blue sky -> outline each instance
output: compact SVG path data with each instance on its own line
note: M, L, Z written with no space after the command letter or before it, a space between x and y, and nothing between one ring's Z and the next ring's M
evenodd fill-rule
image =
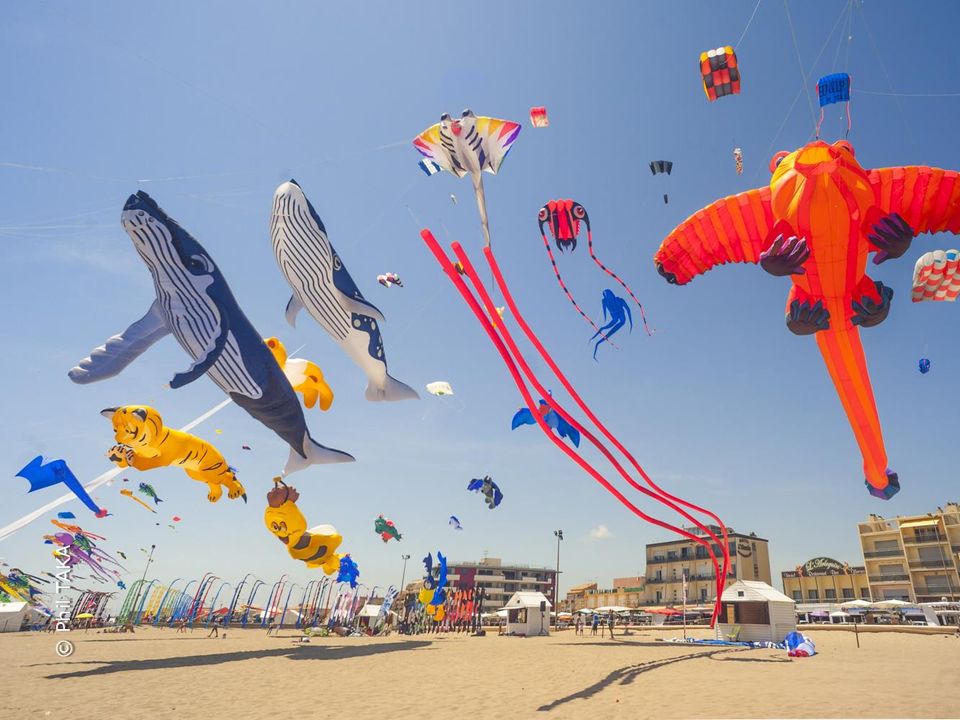
M166 338L117 378L85 388L69 383L66 370L145 311L153 297L151 279L118 221L128 194L145 189L195 236L218 262L245 312L264 336L276 335L321 366L337 395L331 411L306 413L315 439L356 455L356 464L314 468L292 477L309 522L335 524L369 584L399 583L402 551L413 555L406 577L418 575L417 559L438 548L454 560L489 555L523 563L553 564L555 527L565 530L562 586L643 572L643 544L670 538L638 521L531 427L510 432L509 420L521 401L499 358L420 240L418 229L429 225L443 241L459 238L478 261L481 233L469 181L421 174L410 140L444 113L463 109L525 122L525 127L499 176L485 178L494 247L522 310L585 398L661 485L712 508L733 528L770 538L774 575L820 554L860 562L855 523L871 514L925 512L955 496L954 408L947 390L960 368L954 306L909 303L912 262L924 250L955 246L954 238L921 236L905 257L869 271L897 292L888 321L862 333L892 465L904 490L888 504L869 497L863 487L860 456L813 340L790 335L781 318L789 284L750 266L722 268L680 289L662 282L650 259L664 236L685 217L718 197L767 183L772 152L799 146L812 136L811 106L800 90L828 72L847 70L854 78L852 141L865 168L916 163L960 168L955 132L956 97L898 97L956 91L959 62L952 46L958 11L949 3L864 2L847 24L846 3L791 3L801 70L783 3L763 1L738 50L743 76L742 95L708 104L699 85L698 52L739 40L756 3L733 3L310 3L191 3L6 4L0 12L0 58L5 130L0 148L0 300L3 355L0 457L9 472L0 525L49 500L12 475L36 454L65 458L83 480L104 472L113 436L99 409L120 404L153 404L173 427L184 424L223 399L206 378L174 392L163 385L190 362L175 341ZM251 502L207 504L204 487L169 468L127 477L151 483L164 501L156 518L119 494L120 482L97 495L116 516L96 522L76 503L67 508L131 559L129 580L143 572L139 547L158 544L153 574L165 579L203 574L309 577L261 524L266 492L287 455L282 442L235 406L198 428L238 467ZM374 405L363 400L364 376L316 324L304 319L294 331L282 319L289 291L274 262L267 232L272 191L291 175L301 182L360 289L385 313L384 343L392 374L422 391L422 401ZM618 352L604 347L592 361L588 329L558 289L535 226L538 207L554 197L575 197L591 214L597 253L637 291L657 334L620 332ZM590 261L585 244L558 262L582 306L598 314L606 278ZM0 558L35 572L53 567L42 520L0 545ZM488 473L507 496L492 513L465 485ZM380 512L394 519L405 537L384 547L371 526ZM547 105L552 125L533 131L526 119L531 105ZM421 389L433 379L452 382L456 397L432 398ZM823 135L835 140L844 127L837 105L828 109ZM406 286L384 290L374 279L387 270L399 273ZM672 177L650 177L651 159L674 160ZM731 150L742 146L747 170L736 177ZM931 358L933 370L922 377L915 367L919 356ZM458 514L465 531L450 530L448 515ZM175 532L165 526L173 513L184 518ZM600 524L610 537L590 539Z

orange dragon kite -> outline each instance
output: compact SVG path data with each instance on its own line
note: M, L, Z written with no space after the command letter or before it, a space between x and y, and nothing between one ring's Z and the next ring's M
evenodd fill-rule
M734 262L759 263L764 270L776 276L791 276L792 284L786 307L786 327L798 335L816 334L817 342L862 453L867 490L875 497L889 499L900 490L898 475L888 468L886 450L858 329L881 323L889 313L893 290L865 275L867 254L875 251L874 265L904 255L916 235L927 232L960 232L960 176L957 172L920 166L865 170L855 159L853 147L844 140L830 145L819 139L791 153L779 152L771 162L771 185L722 199L693 214L668 235L653 258L659 273L671 284L682 285L718 265Z

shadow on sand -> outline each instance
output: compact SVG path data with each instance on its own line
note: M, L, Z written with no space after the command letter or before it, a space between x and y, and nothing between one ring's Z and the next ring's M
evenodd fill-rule
M651 671L676 663L703 658L710 658L716 654L731 653L730 647L704 652L687 654L670 658L666 658L628 666L613 671L605 677L580 691L558 699L550 703L540 706L537 710L543 712L548 712L561 705L580 699L589 699L607 687L614 684L627 685L631 683L641 674ZM659 647L663 647L664 643L655 643ZM733 648L732 653L740 651ZM630 643L639 645L640 643Z
M138 660L111 661L81 661L70 663L60 663L56 665L86 665L96 663L102 665L95 668L47 675L46 679L58 679L88 677L124 672L179 668L200 667L263 658L288 657L293 660L336 660L401 651L414 650L427 647L432 643L423 641L348 646L320 646L302 645L272 649L203 654Z

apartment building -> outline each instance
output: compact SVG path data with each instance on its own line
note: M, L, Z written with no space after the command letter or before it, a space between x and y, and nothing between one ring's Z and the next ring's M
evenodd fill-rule
M945 598L949 601L960 601L960 503L950 501L943 507L924 515L898 516L890 520L872 513L866 522L857 524L871 594L874 601L897 599L912 602L935 602Z
M448 561L447 573L450 586L465 589L473 587L486 589L486 599L483 605L483 612L489 612L501 609L516 591L534 591L541 592L553 603L557 569L520 564L506 564L499 558L488 557L475 562Z

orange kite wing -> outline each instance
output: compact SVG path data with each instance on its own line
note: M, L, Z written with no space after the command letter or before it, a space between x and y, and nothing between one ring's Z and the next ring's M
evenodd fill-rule
M770 243L770 232L774 225L769 188L765 187L730 196L717 201L690 216L666 237L654 257L658 271L670 281L682 285L717 266L735 262L758 263L760 255Z
M916 234L942 232L960 233L960 173L926 166L907 166L872 170L867 173L879 208L887 214L899 213Z

